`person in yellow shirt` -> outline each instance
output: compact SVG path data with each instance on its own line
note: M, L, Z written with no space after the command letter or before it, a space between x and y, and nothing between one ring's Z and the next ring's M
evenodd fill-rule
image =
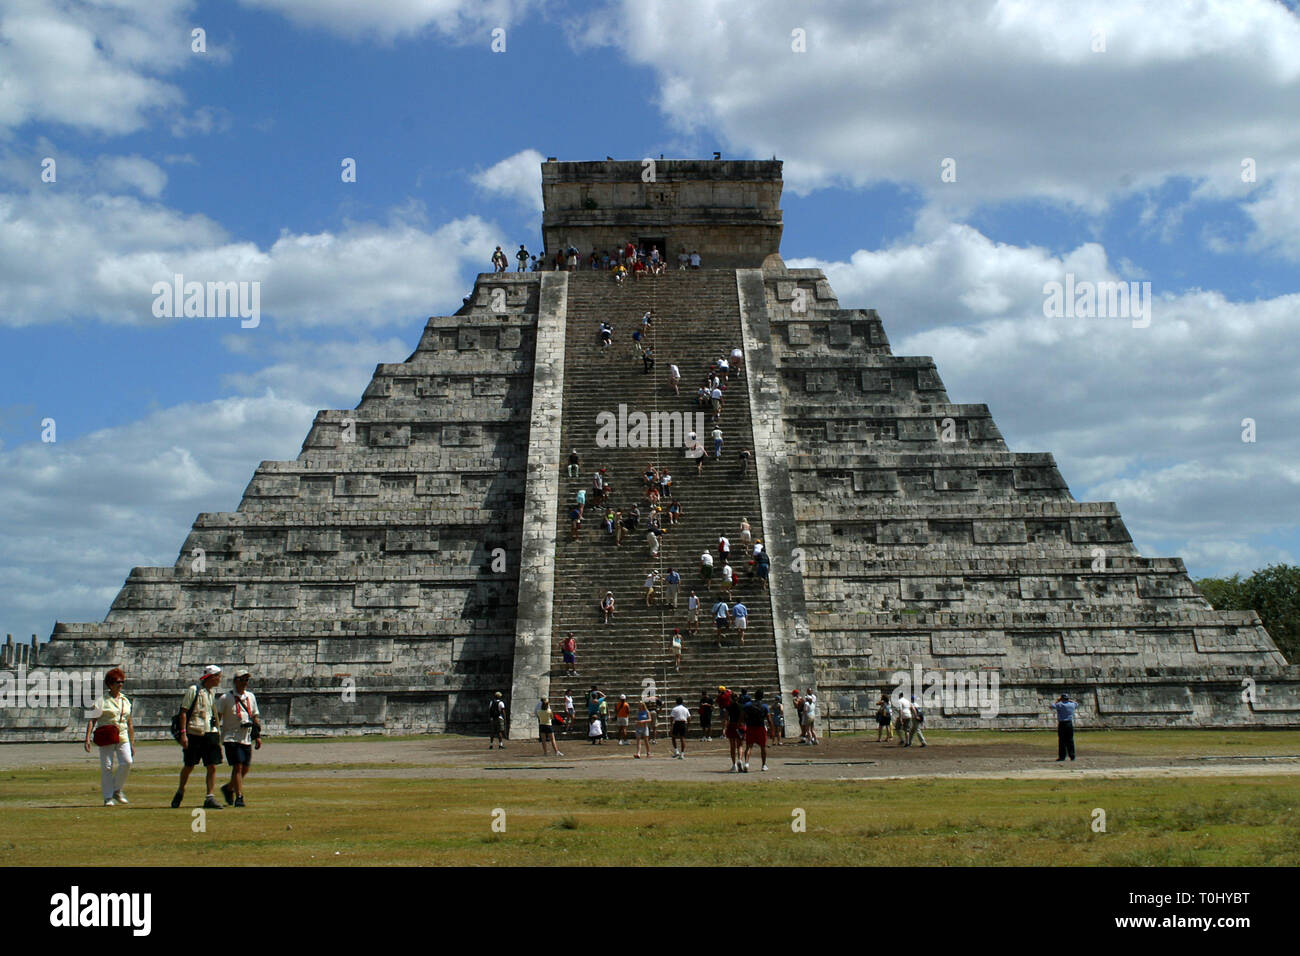
M105 806L129 803L123 791L134 757L134 733L130 701L121 691L125 678L124 671L114 667L105 674L106 694L95 703L97 715L88 722L85 743L86 752L90 752L92 739L99 749L101 765L101 787Z

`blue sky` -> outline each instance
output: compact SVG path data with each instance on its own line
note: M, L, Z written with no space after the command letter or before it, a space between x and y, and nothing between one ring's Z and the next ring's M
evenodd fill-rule
M772 0L574 4L502 0L250 0L196 3L188 0L0 0L0 567L0 630L46 636L55 620L100 620L131 566L172 563L196 512L232 509L258 460L295 457L316 408L354 406L376 362L404 360L428 315L455 311L496 243L539 243L538 158L777 157L786 161L784 257L827 270L844 306L878 308L897 352L934 355L954 401L986 402L1015 450L1054 452L1076 498L1117 500L1142 553L1183 555L1193 575L1233 573L1300 556L1296 316L1300 311L1300 18L1280 1L1200 4L1054 2L943 4L830 0L801 7ZM231 319L154 319L151 283L172 276L263 283L262 324L247 330ZM1042 286L1071 272L1081 279L1151 281L1152 324L1045 318ZM57 442L40 442L42 419L57 421ZM357 160L357 182L340 180L344 157ZM57 182L40 181L44 158L57 161ZM941 181L942 159L956 159L956 182ZM206 52L191 50L192 28L206 30ZM1256 420L1257 441L1242 442L1242 419ZM491 50L495 28L505 29L505 52Z

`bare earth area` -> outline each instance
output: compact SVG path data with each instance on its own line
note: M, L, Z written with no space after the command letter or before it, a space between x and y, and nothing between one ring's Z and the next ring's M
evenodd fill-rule
M1079 733L1077 761L1057 763L1053 733L993 734L933 733L927 748L875 742L874 735L837 737L809 747L790 740L769 749L768 774L761 774L758 748L750 755L750 779L833 780L905 778L996 779L1160 776L1291 775L1300 773L1300 733L1251 734L1203 732ZM537 741L509 741L505 750L488 750L485 739L465 737L369 738L271 741L253 757L258 776L389 777L412 779L534 778L578 780L709 781L730 775L727 742L688 740L686 760L674 760L668 739L657 740L652 759L633 759L634 745L620 746L613 739L594 746L585 739L559 739L562 756L542 755ZM81 766L97 769L97 756L71 744L8 744L0 747L0 770L47 769ZM136 770L179 767L179 748L167 742L148 742L138 749Z

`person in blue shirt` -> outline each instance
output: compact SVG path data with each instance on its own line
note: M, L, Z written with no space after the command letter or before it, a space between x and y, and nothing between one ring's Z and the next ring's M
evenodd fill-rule
M1066 760L1067 753L1071 761L1075 760L1074 731L1074 718L1078 705L1067 694L1063 694L1050 706L1057 716L1058 742L1058 754L1057 763Z
M713 611L716 629L717 645L721 647L722 635L723 630L727 627L729 616L729 608L725 601L720 600L713 606Z

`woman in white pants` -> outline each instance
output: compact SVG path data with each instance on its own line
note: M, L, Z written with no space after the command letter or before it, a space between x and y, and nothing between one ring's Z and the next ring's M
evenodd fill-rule
M99 747L101 767L101 785L105 806L129 803L123 789L133 761L134 751L134 732L130 702L121 691L125 677L122 670L113 667L105 676L106 694L96 702L97 717L88 722L84 749L89 753L92 741Z

